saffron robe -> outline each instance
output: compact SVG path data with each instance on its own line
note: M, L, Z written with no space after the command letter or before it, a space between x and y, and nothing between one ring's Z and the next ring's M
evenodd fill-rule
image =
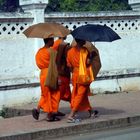
M70 102L71 101L71 97L70 82L70 71L68 67L67 66L66 61L66 57L68 48L67 43L63 42L62 43L62 39L59 39L55 41L53 47L53 48L57 50L57 57L56 59L58 71L59 78L58 82L59 81L60 98L61 100L68 101Z
M43 109L44 112L52 113L53 112L57 112L58 110L60 99L60 92L57 88L57 90L51 90L49 87L45 86L45 81L48 73L48 69L50 58L50 54L47 47L43 46L45 47L39 49L36 55L35 60L36 58L36 63L39 69L41 70L40 75L40 79L41 93L41 97L39 101L38 106L42 109Z
M81 84L79 84L78 81L79 75L80 59L80 49L79 51L75 45L74 47L73 47L68 51L67 58L67 65L73 69L72 76L72 81L73 87L72 94L71 105L71 109L74 111L87 111L92 109L90 104L89 101L88 96L89 88L90 84L85 84L87 85ZM85 49L87 48L83 48L81 49Z
M86 41L86 42L87 43L82 46L85 47L88 51L90 53L95 52L93 53L97 55L94 55L94 58L92 60L92 64L91 62L93 74L94 75L94 79L96 79L97 75L98 74L100 69L101 69L101 64L100 55L98 49L90 42ZM73 40L71 44L71 46L76 46L76 44L77 44L75 40Z

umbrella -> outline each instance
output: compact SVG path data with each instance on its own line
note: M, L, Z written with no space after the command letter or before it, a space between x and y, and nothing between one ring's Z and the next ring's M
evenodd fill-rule
M115 40L120 39L120 36L110 28L111 27L95 24L88 24L86 25L80 26L71 32L72 36L77 39L80 39L92 42L96 42L96 41L100 42L102 41L107 42L111 42Z
M24 33L26 37L35 38L42 38L57 37L64 37L68 35L69 33L70 35L70 30L65 27L62 25L58 23L37 23L39 24L35 24L33 25L28 27L23 33L23 35Z
M101 67L101 64L99 52L97 48L90 42L86 41L86 42L83 47L87 48L87 49L90 53L93 52L94 52L95 55L93 59L92 60L92 67L94 78L96 78L99 71ZM76 45L76 41L74 40L73 39L71 46L75 46Z

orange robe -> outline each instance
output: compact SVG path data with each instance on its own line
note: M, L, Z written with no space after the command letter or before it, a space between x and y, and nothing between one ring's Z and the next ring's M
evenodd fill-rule
M88 95L90 83L89 85L86 85L78 84L77 80L78 81L79 72L80 56L80 49L79 51L76 47L72 47L68 52L67 59L67 65L73 69L72 76L72 80L73 88L72 92L71 107L73 111L87 111L92 109L89 102Z
M59 39L55 40L53 45L53 49L57 50L59 46L62 42L62 39Z
M60 98L61 100L70 102L71 100L71 96L70 83L70 78L63 76L59 76L59 78L61 81L61 85L59 85L60 94Z
M59 72L59 67L58 69L59 79L61 82L60 83L62 84L59 85L60 95L60 99L65 101L69 101L70 102L71 101L71 97L70 82L70 77L66 75L61 75L60 73L62 72ZM58 50L58 53L62 53L60 52L59 51L59 47L61 47L62 40L60 39L59 39L55 41L53 47L55 50ZM65 52L66 51L63 51L64 53L61 55L67 55L65 54L64 54ZM60 57L62 58L58 58L61 59L63 59L62 56ZM59 61L61 60L57 60Z
M41 70L40 75L40 79L41 93L41 97L39 101L38 106L42 109L43 109L44 112L52 113L53 112L57 112L58 110L60 99L60 91L58 90L54 90L56 91L50 90L46 85L45 87L45 82L48 70L50 55L48 49L44 46L43 48L39 49L39 50L36 55L36 63L40 70Z

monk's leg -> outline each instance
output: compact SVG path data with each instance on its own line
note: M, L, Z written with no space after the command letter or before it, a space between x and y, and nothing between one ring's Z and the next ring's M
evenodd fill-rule
M91 107L89 101L87 92L88 86L78 85L77 90L77 94L74 99L74 100L73 104L74 102L73 109L73 110L82 111L87 111L91 109Z
M68 117L68 121L73 121L74 118L76 113L78 112L76 111L87 111L91 109L90 102L89 104L88 96L87 92L88 86L78 85L76 86L74 86L72 94L72 109Z
M51 108L52 108L51 112L56 113L58 112L59 105L60 99L60 91L58 90L54 91L51 91L50 95L51 93Z
M64 76L60 76L60 78L61 84L59 85L60 93L60 99L65 101L69 101L69 103L71 99L71 95L70 84L70 79L69 78Z
M41 96L38 103L37 108L32 109L32 115L34 119L38 120L39 119L40 109L41 109L45 112L47 112L48 108L47 110L47 104L46 100L48 97L47 98L47 93L48 89L46 89L43 83L44 83L44 82L43 78L40 78L41 92Z

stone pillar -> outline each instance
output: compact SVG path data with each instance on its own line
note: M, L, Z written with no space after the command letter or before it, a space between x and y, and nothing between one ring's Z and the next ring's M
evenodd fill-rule
M20 0L20 5L24 11L24 12L28 12L32 13L32 14L34 18L34 23L44 22L44 11L48 3L48 0Z
M140 0L128 0L129 4L133 10L138 11L140 11Z
M22 8L25 14L26 13L31 13L33 18L34 18L33 23L31 24L35 24L39 23L44 22L44 11L48 3L48 0L19 0L19 3ZM43 40L35 38L36 39L32 39L33 41L33 49L35 55L37 51L37 50L44 45ZM35 75L38 75L38 69L35 70Z

